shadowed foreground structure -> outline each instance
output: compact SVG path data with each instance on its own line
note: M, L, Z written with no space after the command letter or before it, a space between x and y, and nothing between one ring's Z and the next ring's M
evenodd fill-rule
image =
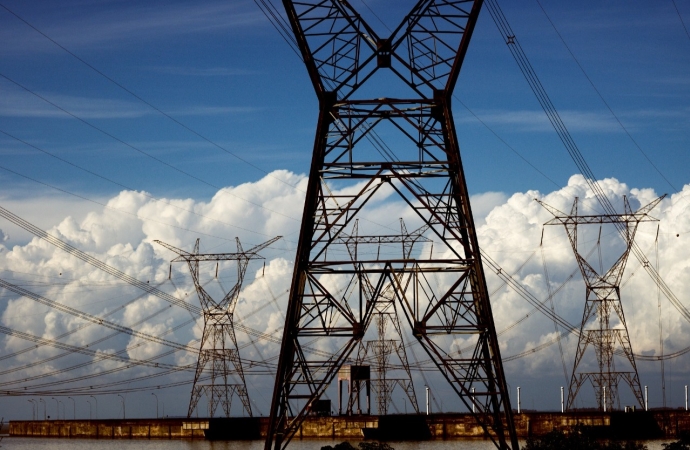
M10 421L10 436L34 437L117 439L207 439L230 440L265 440L268 428L268 418L263 417L240 418L187 419L72 420L34 421ZM296 434L296 439L314 439L355 440L364 439L365 434L380 441L421 440L487 439L486 432L470 414L433 414L427 415L349 416L317 417L309 416L302 423ZM579 427L597 438L636 439L675 439L690 431L690 412L682 410L661 410L657 411L626 413L622 412L604 413L600 411L561 412L529 412L514 415L517 436L523 438L544 436L553 431L571 431Z

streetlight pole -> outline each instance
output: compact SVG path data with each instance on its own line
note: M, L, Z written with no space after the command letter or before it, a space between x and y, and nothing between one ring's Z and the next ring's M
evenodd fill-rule
M36 405L34 402L36 401L33 399L29 399L31 400L26 400L32 404L32 420L36 421Z
M58 400L58 404L61 405L62 405L63 419L64 421L66 417L65 414L65 407L64 403L60 400ZM59 409L58 412L58 421L60 417L59 416Z
M73 420L76 420L76 402L73 398L68 396L67 398L72 400L73 402Z
M92 395L89 396L94 399L96 407L95 410L95 416L97 420L98 418L98 405L97 398Z
M58 420L59 418L59 409L58 400L53 397L50 398L56 401L56 413Z
M46 410L47 406L45 402L42 398L39 398L39 404L41 401L44 405L44 422L46 419ZM39 412L40 414L40 411Z
M118 394L116 395L122 399L123 413L123 419L126 419L125 401L124 397L122 395Z
M429 387L427 386L425 386L426 398L426 414L429 415L430 413L429 392Z
M92 420L92 406L89 399L87 397L87 402L89 406L89 420Z
M158 398L156 394L155 393L151 393L151 395L153 395L156 399L156 418L160 417L159 416L158 411Z

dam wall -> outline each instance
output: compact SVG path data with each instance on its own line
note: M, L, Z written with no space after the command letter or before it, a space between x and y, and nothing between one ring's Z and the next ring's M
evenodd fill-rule
M184 419L180 418L150 419L9 421L9 436L36 437L108 439L190 439L259 440L265 438L269 419L264 417L245 418ZM486 438L485 433L470 414L433 414L429 415L347 416L307 417L294 438L308 439L358 440L364 437L385 440L412 440ZM521 438L541 436L553 430L566 431L581 427L600 437L631 439L677 438L681 433L690 431L690 412L683 410L661 410L645 412L525 412L514 415L517 434Z

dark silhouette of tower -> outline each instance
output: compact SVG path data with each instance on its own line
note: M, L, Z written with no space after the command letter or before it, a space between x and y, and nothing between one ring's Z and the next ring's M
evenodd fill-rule
M279 236L245 251L236 237L237 253L207 254L199 254L199 239L197 239L193 251L188 252L157 240L155 242L180 255L171 262L187 262L203 312L204 325L195 375L188 412L188 418L192 415L201 397L206 396L208 400L209 417L213 417L218 406L222 406L225 416L229 418L233 394L240 398L247 416L252 416L252 410L244 376L244 372L234 329L234 314L248 264L253 259L264 259L257 253L282 237ZM237 282L220 301L214 300L204 288L200 279L199 266L200 262L219 262L222 261L237 261ZM238 381L234 383L228 382L236 377ZM216 278L219 273L216 265Z
M363 366L373 360L371 385L376 397L377 411L379 415L386 415L392 402L392 395L397 386L403 391L414 412L420 413L406 351L404 338L395 296L395 286L388 282L385 287L379 289L378 297L374 303L373 320L376 325L377 335L375 339L361 341L356 355L356 365ZM407 260L411 258L414 245L419 242L426 243L432 241L423 235L428 229L427 224L411 232L407 231L404 221L400 219L400 235L384 235L362 236L358 234L358 220L356 220L351 235L341 234L339 241L346 245L350 257L354 264L358 261L358 248L360 244L365 246L373 244L377 246L377 257L380 256L381 246L400 246L402 257ZM355 396L351 396L347 409L348 413L353 410ZM372 286L368 286L371 293L376 289ZM387 338L391 333L395 339ZM361 387L355 383L356 388Z
M569 390L566 408L571 409L580 390L584 383L589 381L594 388L598 408L605 411L612 411L615 407L620 409L618 387L621 381L629 385L640 407L644 409L644 401L620 296L620 286L623 274L639 223L657 220L647 214L665 197L661 196L633 213L626 196L623 204L626 211L622 214L578 215L578 201L576 197L569 215L540 201L536 200L555 217L544 225L564 225L586 285L586 300ZM604 273L599 273L578 250L578 225L592 225L613 224L621 227L621 233L626 245L626 249L614 264ZM590 345L596 356L598 371L583 371L580 366ZM622 353L622 360L627 361L627 371L616 367L614 356L617 350Z
M518 447L496 333L451 110L451 99L481 6L482 1L419 0L391 33L381 37L346 0L283 0L287 16L319 102L319 116L269 422L266 450L282 450L296 433L307 414L316 409L321 396L360 344L385 304L395 303L407 330L428 355L466 409L473 413L487 435L501 449ZM379 247L376 241L358 243L355 259L341 238L359 218L359 229L365 236L390 235L390 218L372 209L392 204L397 215L427 228L425 235L434 242L406 255L404 246ZM474 348L470 353L458 352L458 340Z

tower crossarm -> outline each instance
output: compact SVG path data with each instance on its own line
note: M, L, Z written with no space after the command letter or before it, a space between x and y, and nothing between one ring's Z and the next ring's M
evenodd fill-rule
M194 253L183 250L159 240L154 240L154 242L180 255L170 262L192 261L205 262L232 261L240 260L265 259L257 253L282 238L282 236L277 236L246 251L240 251L233 253L218 253L198 254L198 247Z
M366 235L362 236L358 234L358 219L355 222L351 236L341 232L335 241L346 246L353 261L358 261L358 245L377 245L377 246L392 244L402 244L402 260L406 260L410 258L413 245L418 242L433 242L423 234L431 227L428 223L411 232L407 232L403 219L400 219L401 229L401 234L393 235ZM379 260L378 253L375 260Z
M534 199L555 217L544 225L564 225L579 266L588 286L605 284L615 286L619 285L625 268L639 223L644 222L659 221L648 213L666 196L664 195L633 212L626 195L624 199L625 214L581 215L577 214L578 197L575 198L570 214L566 214L542 201ZM589 225L591 224L611 224L622 225L626 228L623 236L626 242L626 249L618 259L605 274L599 274L578 251L577 238L577 225Z
M283 0L287 15L319 101L319 115L297 249L265 445L264 449L284 450L351 353L361 343L382 306L394 303L408 332L429 355L456 395L459 407L467 408L499 450L519 447L471 208L450 101L482 3L478 0L417 0L395 30L386 37L376 33L346 0ZM359 236L356 219L370 218L379 204L400 205L403 217L412 217L427 228L410 233L402 226L400 235L383 232ZM475 351L465 358L450 351L453 334L474 334ZM338 352L326 361L303 350L317 336ZM424 233L434 237L428 249L413 257L414 243L427 240ZM394 146L387 147L378 132L399 137ZM384 254L369 249L385 246ZM357 250L357 246L367 246L367 252ZM349 258L342 257L345 245Z
M250 260L259 259L265 259L257 253L279 240L283 236L277 236L244 252L239 238L236 238L237 252L231 253L199 254L199 240L197 238L193 251L189 252L158 240L154 242L178 254L171 262L187 262L189 267L202 308L206 315L213 310L215 314L222 312L232 315L236 303L239 296L246 270ZM199 262L219 262L221 261L237 261L237 280L235 284L228 292L221 301L216 301L207 293L199 279Z
M230 416L232 396L237 394L247 415L252 416L251 404L246 386L244 371L235 333L234 312L249 262L254 259L263 259L258 253L282 237L278 236L244 251L240 241L236 238L237 252L233 253L199 254L199 242L197 238L192 253L158 240L156 243L179 255L170 262L187 262L203 312L204 323L197 364L188 411L188 418L192 415L201 397L205 395L208 399L209 416L213 417L217 408L221 406L226 417ZM233 287L226 293L221 301L215 301L204 288L200 280L200 263L209 261L237 261L237 280ZM210 376L203 379L203 374L210 371ZM235 383L231 382L231 377L236 377ZM216 278L219 273L216 265Z
M633 213L635 214L598 215L584 216L578 216L574 217L570 216L563 216L555 217L544 224L546 225L574 225L597 224L607 224L624 223L637 222L635 223L657 221L659 220L646 214Z
M619 404L618 385L620 380L624 380L630 387L641 407L643 400L641 393L639 378L620 297L620 286L623 274L630 252L633 247L636 232L640 222L657 221L648 214L665 196L662 196L633 212L627 197L624 197L624 214L578 215L578 198L574 200L570 214L566 214L540 200L534 199L555 217L544 225L564 225L574 253L586 285L586 299L578 344L570 383L567 408L571 408L584 382L590 380L594 388L598 408L607 411ZM625 250L612 266L603 274L598 273L578 250L578 226L590 224L614 224L621 233L626 245ZM598 372L584 372L580 366L589 346L593 347L599 370ZM621 354L625 357L632 371L624 372L616 368L614 361L614 354ZM619 320L621 329L612 327L611 315ZM616 352L615 346L621 347L620 352Z
M648 204L641 207L636 211L631 210L627 197L624 197L625 213L621 214L577 215L577 209L578 197L575 198L571 214L566 214L538 199L534 199L555 217L544 224L547 225L558 225L573 226L589 224L624 224L657 221L659 220L649 215L649 214L666 195L664 194Z
M295 34L298 46L319 99L328 103L340 99L350 98L362 84L382 68L388 69L419 98L432 99L439 96L449 97L457 80L481 6L482 0L420 0L388 37L380 37L346 0L306 0L295 2L283 0L288 18Z

